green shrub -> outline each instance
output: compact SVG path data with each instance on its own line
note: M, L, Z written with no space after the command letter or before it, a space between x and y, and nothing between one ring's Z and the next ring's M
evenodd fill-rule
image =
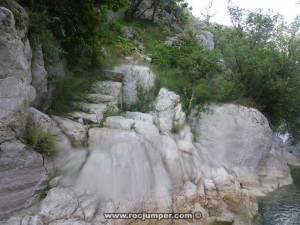
M50 181L48 180L47 180L43 188L42 189L41 191L40 189L39 197L41 200L46 198L46 197L48 193L51 189Z
M64 77L66 78L59 79L55 81L56 85L56 90L54 98L50 107L47 111L51 114L64 114L76 109L76 105L73 103L77 102L84 101L93 84L98 81L104 79L103 73L99 70L95 70L85 71L78 70L66 75L68 76Z
M38 126L29 119L28 118L27 122L24 136L25 142L29 147L36 151L40 153L45 157L54 157L57 152L57 137L49 132L45 132L42 128Z
M46 11L38 12L29 11L30 22L29 33L30 38L31 42L36 44L40 44L42 45L43 53L45 58L45 62L49 64L53 62L55 58L57 58L61 52L62 51L59 47L59 45L58 41L56 41L54 36L52 32L49 28L49 16Z
M134 43L128 39L124 37L120 36L117 39L116 43L116 47L120 49L120 50L123 54L127 55L131 54L136 51L136 47Z
M49 22L47 28L50 28L52 32L60 42L65 52L69 62L73 66L79 65L86 66L90 66L98 58L102 45L106 40L111 38L110 33L111 28L107 19L107 12L110 10L116 11L122 8L126 8L129 4L129 0L107 0L103 1L89 0L40 0L34 0L29 6L30 9L34 14L47 11L47 18Z
M203 104L209 101L221 101L224 97L228 98L231 93L229 90L225 90L221 88L225 83L229 88L230 84L224 77L224 73L227 73L219 62L220 56L218 52L209 50L199 45L197 41L190 35L186 36L183 36L181 42L181 46L179 47L170 46L163 43L157 43L155 48L153 48L152 55L154 67L155 70L158 74L159 79L162 85L176 92L181 95L181 99L184 107L189 112L193 106L197 104ZM225 94L228 96L221 96Z
M181 131L182 127L180 124L173 124L171 132L174 134L177 134Z
M284 124L288 131L293 134L295 140L300 138L299 126L300 78L300 47L299 49L300 39L298 34L300 26L299 18L293 23L288 26L280 15L264 14L260 11L254 12L246 12L238 8L231 8L230 13L235 26L231 28L217 27L212 28L215 37L216 46L221 52L226 66L230 72L228 76L233 85L233 96L232 101L244 105L255 107L261 111L269 120L271 124L275 128Z
M114 116L121 116L123 113L122 109L120 109L122 108L115 105L108 105L105 110L103 114L103 116L102 120L100 124L100 127L103 127L104 121L105 123L106 118Z
M135 104L127 105L122 105L122 111L140 112L144 113L152 111L154 106L154 101L157 95L160 88L160 84L159 81L157 81L152 89L148 90L145 90L141 88L138 89L137 94L138 100Z

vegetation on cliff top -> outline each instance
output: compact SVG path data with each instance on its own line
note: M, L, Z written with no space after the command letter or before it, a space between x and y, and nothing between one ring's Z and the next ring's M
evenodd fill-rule
M93 80L88 78L103 66L118 62L123 55L134 54L137 48L136 43L122 35L121 29L125 26L131 27L138 34L140 41L145 45L145 53L151 55L153 68L158 75L161 84L180 94L185 107L188 111L196 104L205 104L209 102L233 102L257 108L267 116L274 128L284 125L285 129L293 133L295 138L299 138L300 93L299 56L300 58L299 17L293 24L286 24L281 16L256 12L249 12L233 7L229 9L232 18L233 26L227 27L211 24L207 20L203 25L203 29L211 31L214 35L216 48L211 51L200 45L193 35L187 32L179 33L166 26L161 26L148 21L131 18L138 17L136 9L142 0L126 0L102 1L90 0L86 1L56 0L47 1L36 0L26 4L31 12L31 33L38 37L43 44L44 52L51 58L51 49L64 52L68 57L72 70L81 75L71 78ZM116 21L109 20L107 14L109 10L118 11L125 11L129 9L126 14L129 18ZM175 10L178 3L183 4L183 1L173 0L152 1L155 7L162 3L169 10ZM167 36L179 36L180 46L171 46L164 43ZM79 87L77 92L71 93L70 97L63 100L69 102L81 96L81 90L88 89ZM53 44L54 38L61 43L62 49L54 49Z

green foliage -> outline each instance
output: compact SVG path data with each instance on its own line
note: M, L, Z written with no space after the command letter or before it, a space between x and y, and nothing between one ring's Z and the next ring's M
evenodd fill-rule
M300 110L299 106L300 94L300 67L299 63L300 57L300 40L297 34L299 30L299 24L297 20L289 26L285 23L280 15L264 14L260 12L246 12L238 8L230 8L233 24L236 25L232 28L215 27L214 31L216 39L216 47L221 51L226 66L230 71L230 80L234 84L233 89L237 94L231 99L236 102L256 107L264 113L269 119L273 127L277 127L285 123L287 128L295 137L299 136L299 120Z
M123 111L121 106L119 107L115 105L108 105L106 108L106 109L103 114L103 117L100 124L100 127L103 127L104 121L105 123L106 118L114 116L123 116L121 115L125 112Z
M51 63L56 58L57 58L61 51L61 49L57 46L59 46L52 32L49 28L49 17L46 11L39 12L35 12L29 11L30 23L29 31L31 42L36 44L40 43L42 46L45 59L46 63Z
M163 9L167 11L168 13L172 13L177 16L177 11L181 11L180 17L176 19L181 19L181 18L185 19L186 13L184 10L188 8L188 4L183 0L153 0L152 3L151 8L153 8L151 18L152 16L152 21L154 21L154 19L157 13L158 13L158 9ZM145 12L140 12L139 9L140 5L146 0L132 0L131 3L130 8L128 11L128 15L131 19L134 17L139 17ZM179 21L182 22L184 21Z
M28 120L26 126L24 137L25 143L31 148L36 151L40 153L45 157L53 157L57 152L57 137L49 132L44 131L43 129L34 123L29 119Z
M145 112L149 112L153 110L153 104L156 96L157 96L159 88L159 84L156 84L156 86L150 90L145 90L140 88L138 91L138 100L135 104L127 105L122 105L122 107L121 107L123 111L140 112L147 113Z
M174 34L174 32L170 30L171 29L167 27L163 27L155 24L150 21L141 19L134 19L130 20L122 21L119 23L119 27L126 26L130 27L137 33L139 37L142 41L145 46L145 50L150 53L154 50L152 49L157 47L155 45L165 40L167 36Z
M51 189L50 181L48 180L47 179L46 183L42 189L43 190L40 190L39 198L42 200L43 199L45 199L48 193Z
M117 39L116 43L116 47L120 49L121 53L125 54L126 55L132 54L135 50L136 52L136 47L134 43L128 39L121 36L120 35Z
M182 100L186 109L191 110L192 106L199 103L204 103L208 101L216 101L225 99L228 94L228 89L222 88L218 88L218 86L225 87L223 86L230 87L231 86L230 82L221 73L224 69L219 62L220 55L217 52L211 51L199 45L197 41L190 35L188 35L181 38L181 43L180 47L176 47L158 43L152 52L153 62L156 66L155 68L158 73L161 84L177 92L182 96Z
M183 127L179 124L173 124L172 129L171 133L172 132L174 134L178 134L182 128Z
M104 113L103 114L103 118L111 117L112 116L118 116L122 114L122 110L121 110L115 105L108 105ZM104 121L104 120L105 119L101 120Z
M87 95L90 90L93 83L100 80L104 79L103 73L97 70L93 71L94 70L86 71L78 70L69 74L63 79L56 80L56 90L54 99L50 108L48 111L52 114L64 114L76 109L76 105L74 105L74 102L79 102L85 100Z
M9 0L0 0L0 6L3 6L7 8L13 13L15 21L16 28L22 30L26 29L26 14L25 16L23 10L16 2Z
M61 43L63 48L67 54L69 62L73 65L90 66L94 64L101 49L102 44L110 33L109 23L107 20L107 14L108 10L113 10L115 11L128 5L130 1L126 0L101 1L99 0L80 0L76 1L70 0L35 0L33 5L30 5L30 9L35 13L43 12L47 12L48 18L48 28L50 28L55 36Z

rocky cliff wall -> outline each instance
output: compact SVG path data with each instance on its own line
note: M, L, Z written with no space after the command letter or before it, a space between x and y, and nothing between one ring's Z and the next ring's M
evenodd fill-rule
M22 138L27 117L27 111L30 105L34 105L40 107L46 98L50 99L48 88L47 73L44 62L42 49L41 45L31 45L28 38L29 19L25 10L14 1L4 1L6 6L0 5L0 216L1 218L31 206L38 200L38 191L43 188L43 184L47 178L46 168L44 166L43 158L40 154L33 151L22 143ZM15 18L18 18L17 23Z

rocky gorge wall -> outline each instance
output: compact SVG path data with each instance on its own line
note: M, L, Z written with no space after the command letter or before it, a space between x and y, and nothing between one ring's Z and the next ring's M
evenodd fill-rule
M45 69L41 46L31 46L25 32L16 28L13 14L6 8L0 7L0 164L0 220L3 225L60 225L141 224L199 224L203 225L218 224L250 225L258 211L256 196L263 195L279 187L292 183L288 163L297 164L297 160L287 153L284 146L275 137L266 118L256 109L230 104L208 106L204 111L194 111L190 115L186 115L180 102L180 96L164 87L160 89L149 112L128 112L116 113L115 109L121 104L131 105L139 102L139 90L149 91L154 87L156 77L149 67L131 61L110 70L105 81L100 81L94 84L85 102L77 102L78 110L63 116L50 116L32 107L39 104L44 94L49 92L45 83L49 70ZM21 135L27 116L42 129L57 136L59 152L55 160L48 160L30 149L22 143ZM202 220L154 221L120 220L106 220L102 213L125 212L141 212L201 212ZM38 194L48 184L49 191L45 199L39 201Z
M43 187L43 183L47 178L47 174L41 155L29 149L22 142L22 135L25 126L27 115L27 110L30 105L40 106L51 98L50 85L47 80L47 75L41 46L30 43L28 37L29 18L25 10L18 4L14 1L8 1L10 7L4 7L0 5L0 218L4 217L14 212L28 207L38 200L37 195L37 191ZM17 15L20 23L16 23L15 16L12 12ZM51 67L53 72L59 66L50 66Z

